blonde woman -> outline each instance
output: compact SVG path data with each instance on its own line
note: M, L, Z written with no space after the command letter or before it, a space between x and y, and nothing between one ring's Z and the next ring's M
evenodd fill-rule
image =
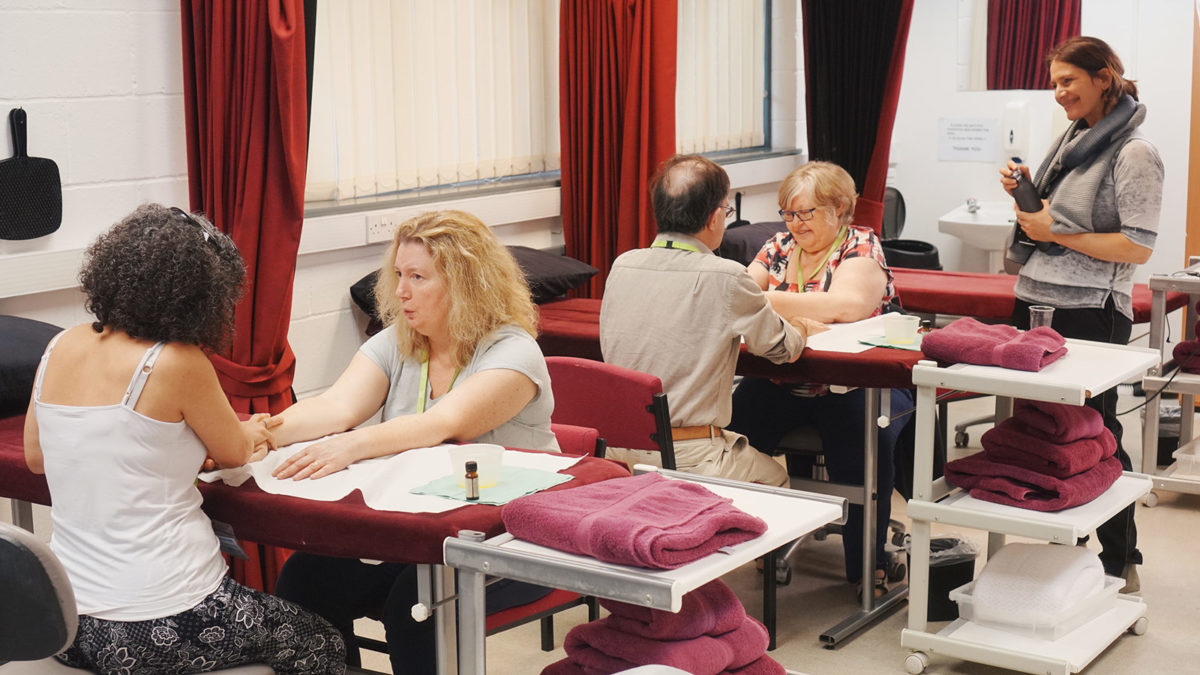
M299 402L275 418L274 439L280 445L346 432L302 450L277 467L276 477L317 480L357 461L454 440L498 443L505 446L555 451L559 450L549 424L554 400L544 359L536 342L536 311L519 265L480 220L459 210L425 213L400 225L387 252L375 291L386 328L366 342L337 381L325 393ZM415 569L405 564L373 565L357 561L296 553L284 566L275 592L323 615L351 641L353 619L382 610L394 673L432 672L434 660L433 622L415 623L409 613L416 596ZM488 588L489 612L531 601L548 590L526 585L499 583ZM383 408L380 424L353 429ZM356 650L350 649L347 659L356 664Z

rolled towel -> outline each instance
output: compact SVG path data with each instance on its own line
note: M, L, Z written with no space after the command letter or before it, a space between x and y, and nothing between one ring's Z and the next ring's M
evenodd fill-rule
M1017 419L1026 426L1044 436L1046 440L1058 443L1068 443L1079 439L1096 437L1104 428L1103 419L1099 412L1089 407L1051 402L1016 399L1012 419Z
M654 640L616 630L609 626L606 618L577 626L569 631L564 641L564 648L569 658L584 669L612 673L646 664L660 664L676 667L694 675L718 675L727 670L745 667L765 654L769 641L766 629L755 618L746 616L739 628L717 636L703 636L687 640Z
M925 334L922 339L922 350L925 355L942 362L997 366L1028 371L1037 371L1066 354L1065 340L1050 327L1039 327L1023 333L1012 326L997 324L984 324L969 317L963 317L942 328Z
M1102 460L1115 454L1116 442L1111 432L1102 426L1100 433L1091 438L1083 438L1067 443L1057 443L1048 441L1013 417L985 432L981 439L985 457L994 461L1022 467L1057 478L1067 478L1096 466Z
M599 600L600 605L609 610L608 625L616 630L653 639L678 640L695 638L704 635L719 635L738 628L746 616L742 603L729 587L719 579L714 580L686 594L683 599L680 611L675 613L604 599Z
M542 492L516 499L503 507L502 518L508 532L515 537L545 546L610 562L656 569L673 569L706 556L726 546L735 545L760 536L768 528L764 521L733 506L732 500L715 494L698 483L666 478L655 472L636 476L612 479L568 490Z
M1122 466L1115 457L1106 458L1092 468L1065 479L1053 477L1022 467L991 461L983 452L946 463L944 468L945 478L952 485L968 490L971 496L981 500L1038 511L1058 511L1090 502L1110 487L1121 476Z
M1172 353L1175 360L1183 372L1192 373L1200 373L1200 340L1188 340L1177 343L1174 347Z

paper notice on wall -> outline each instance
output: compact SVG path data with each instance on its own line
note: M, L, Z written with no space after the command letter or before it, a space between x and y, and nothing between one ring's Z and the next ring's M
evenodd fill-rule
M938 141L940 161L967 161L996 162L996 140L1000 124L999 120L994 118L939 118L939 132Z

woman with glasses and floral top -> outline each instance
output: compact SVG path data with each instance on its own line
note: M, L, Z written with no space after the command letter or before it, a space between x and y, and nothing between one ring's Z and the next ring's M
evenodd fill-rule
M880 240L870 228L852 224L857 198L853 179L844 169L832 163L813 161L795 169L782 181L778 193L780 212L787 229L767 241L747 270L763 290L772 306L783 318L803 317L826 323L855 322L882 313L896 296L891 272L887 266ZM769 453L790 430L802 426L815 426L820 434L830 477L840 483L861 484L863 474L865 393L860 389L841 395L831 394L826 385L786 383L747 378L740 383L734 394L731 430L747 435L752 446ZM879 431L877 523L886 524L890 517L890 496L894 483L893 452L902 424L896 422ZM860 581L862 550L862 506L853 505L843 532L846 578L853 583ZM876 595L885 593L887 559L883 549L886 527L878 527L876 539L877 568L874 582ZM892 411L911 409L912 398L908 390L892 390ZM801 466L788 466L793 476L805 473Z

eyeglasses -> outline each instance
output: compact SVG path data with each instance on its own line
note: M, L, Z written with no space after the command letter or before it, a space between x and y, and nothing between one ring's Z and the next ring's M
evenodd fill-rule
M785 221L789 222L793 220L797 220L803 222L811 221L817 208L817 206L809 209L796 211L788 210L779 210L778 215L782 217Z
M725 214L725 218L727 219L733 216L735 212L735 207L727 204L724 205L720 205L719 209L720 208L724 209Z

